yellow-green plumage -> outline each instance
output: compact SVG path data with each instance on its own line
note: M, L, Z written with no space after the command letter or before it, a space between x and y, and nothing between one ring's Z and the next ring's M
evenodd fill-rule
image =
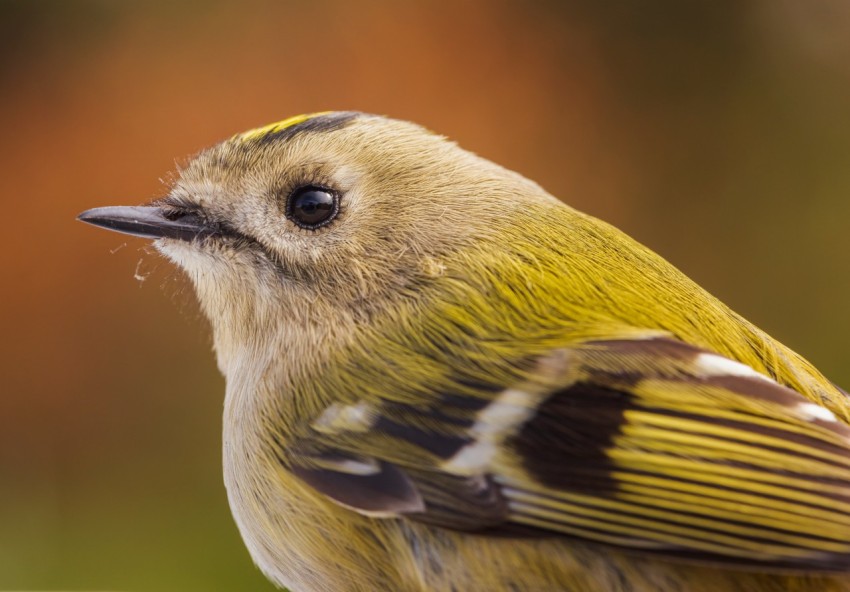
M567 590L579 592L676 591L850 591L850 421L846 396L807 362L738 316L656 255L614 229L553 199L536 185L411 124L358 114L302 116L240 135L202 154L184 170L171 195L158 205L177 220L189 210L211 231L196 240L164 238L157 247L187 270L213 327L219 364L229 383L225 407L225 478L234 515L255 561L275 581L296 590ZM335 191L340 212L323 227L308 230L292 222L291 200L304 185Z
M558 207L539 212L531 209L526 226L521 219L493 245L485 243L447 258L428 305L413 301L413 310L374 323L386 332L372 332L346 350L311 384L319 391L343 394L336 399L351 403L371 397L396 400L415 405L427 404L435 391L464 393L450 375L454 365L463 365L478 381L515 384L529 378L512 365L517 356L533 356L599 339L638 339L663 333L739 361L822 404L843 418L848 417L845 396L801 358L730 311L660 258L603 223L566 208ZM823 544L823 550L847 553L850 505L836 503L834 509L797 514L803 508L777 501L765 509L737 494L717 500L700 495L700 487L673 491L655 477L624 483L618 498L593 509L597 514L622 511L630 503L662 498L668 510L656 509L656 514L675 519L677 510L702 512L699 517L678 516L680 520L711 522L713 515L739 520L748 513L754 526L737 530L747 535L760 524L795 528L803 540L805 534L820 536L826 528L839 540ZM647 565L647 558L605 554L611 562L596 569L620 573L623 581L607 582L600 590L662 590L662 580L670 590L756 590L757 581L766 589L830 590L850 589L848 577L751 576L737 570L725 572L712 568ZM695 449L686 447L693 435L673 442L654 441L652 431L636 416L622 442L609 453L620 466L651 464L645 441L654 448L687 456ZM729 399L727 392L678 393L669 384L669 408L734 419L734 413L712 409L712 399ZM549 568L550 582L534 584L544 589L559 589L592 590L594 585L576 576L576 565L564 560L563 569ZM776 468L837 474L835 469L817 467L779 451L772 453ZM366 446L352 448L405 462L404 451L391 450L392 438L378 438L373 448ZM758 439L716 453L721 460L740 460L760 449ZM572 495L549 504L551 512L588 513L586 505L569 505L571 498L587 504L588 496ZM507 574L499 571L490 581L458 583L458 589L506 589ZM700 460L685 459L667 468L673 476L705 470ZM736 481L752 486L743 473L731 469L707 476L714 483ZM541 217L551 221L552 234L542 236L534 231ZM354 371L365 378L354 393L345 383ZM628 533L653 522L651 517L622 526ZM529 577L527 564L515 565L521 583ZM636 442L643 436L643 450L629 450L628 438ZM486 543L481 537L470 544L477 554ZM752 497L776 487L760 483ZM714 545L721 547L731 537L718 534ZM666 386L657 384L642 389L656 394ZM847 495L850 472L844 472L843 492ZM382 363L370 364L362 359L377 355ZM546 515L538 517L537 525L546 527ZM540 241L553 247L540 252ZM683 429L695 427L680 419ZM850 456L842 460L850 471ZM431 586L442 590L446 581ZM516 342L527 345L517 352ZM684 525L672 533L687 531ZM767 546L751 545L751 551Z

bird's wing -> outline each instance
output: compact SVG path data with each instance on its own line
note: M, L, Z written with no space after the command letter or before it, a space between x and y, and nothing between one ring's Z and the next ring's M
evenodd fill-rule
M325 410L296 444L289 469L330 499L359 513L377 517L402 517L450 529L530 536L561 536L669 557L762 568L850 570L850 428L827 410L743 364L670 338L596 341L557 351L535 361L539 379L524 384L480 385L478 394L442 394L430 408L393 402L338 404Z

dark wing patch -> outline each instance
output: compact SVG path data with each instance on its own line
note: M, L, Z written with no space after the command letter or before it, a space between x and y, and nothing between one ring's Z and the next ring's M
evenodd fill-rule
M523 425L518 433L508 439L506 446L522 459L524 467L534 479L547 486L555 488L567 488L606 495L616 489L616 481L610 473L611 463L606 452L612 445L624 422L624 412L633 406L633 398L625 392L587 382L580 382L555 392L539 405L533 418Z

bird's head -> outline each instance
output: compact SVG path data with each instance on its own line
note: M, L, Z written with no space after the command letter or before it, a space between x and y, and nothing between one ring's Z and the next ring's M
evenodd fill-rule
M156 248L185 270L194 283L200 301L213 326L219 352L253 343L276 328L289 335L346 333L352 325L370 318L400 299L416 298L450 269L452 258L470 245L496 239L498 233L539 206L551 206L551 199L533 182L466 151L442 137L411 123L353 112L334 112L295 117L235 136L198 154L180 173L168 196L146 206L96 208L80 215L83 221L156 240Z

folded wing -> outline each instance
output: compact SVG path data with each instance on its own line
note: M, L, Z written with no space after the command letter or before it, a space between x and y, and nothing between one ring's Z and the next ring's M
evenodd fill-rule
M742 364L673 339L657 338L587 342L534 361L537 377L512 385L481 384L475 393L441 395L429 406L386 402L332 407L321 415L297 445L290 468L306 482L340 504L370 516L407 518L457 530L530 536L562 536L675 558L763 568L850 571L850 428L826 409Z

